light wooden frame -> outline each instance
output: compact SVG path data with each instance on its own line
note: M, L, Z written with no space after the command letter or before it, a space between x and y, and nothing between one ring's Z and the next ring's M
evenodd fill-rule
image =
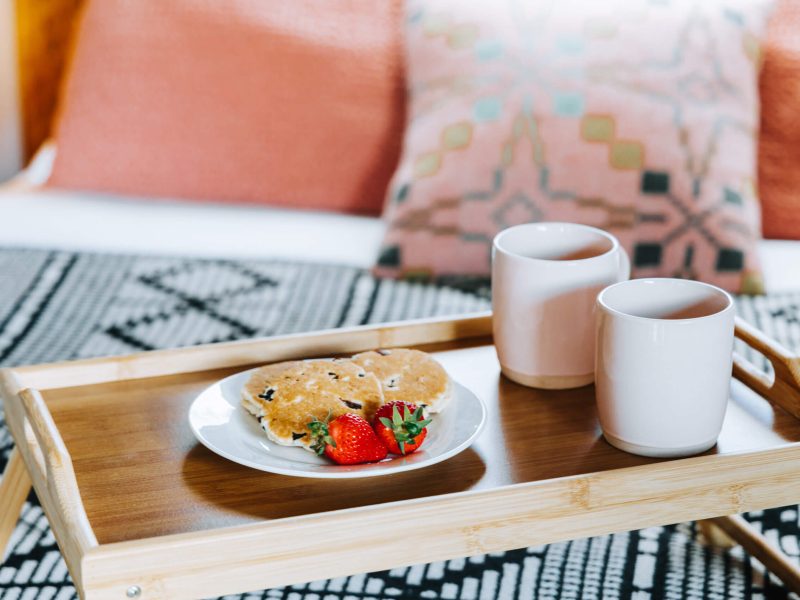
M70 457L40 392L46 389L184 373L315 355L355 352L378 347L406 346L491 336L491 314L344 329L79 361L5 369L0 372L0 392L5 403L8 426L17 444L0 488L0 543L5 544L30 484L34 486L81 597L96 600L132 597L181 599L220 595L423 562L439 560L696 519L707 519L800 501L800 442L734 455L702 456L581 475L289 518L243 526L99 545L85 513ZM774 381L736 355L733 375L774 403L800 416L800 359L742 321L737 321L736 335L766 356L776 369ZM426 528L426 543L411 549L405 540L406 524L411 521ZM314 531L313 538L341 539L334 555L320 544L309 544L306 532ZM272 549L269 539L281 539L280 550ZM720 527L729 521L714 521Z

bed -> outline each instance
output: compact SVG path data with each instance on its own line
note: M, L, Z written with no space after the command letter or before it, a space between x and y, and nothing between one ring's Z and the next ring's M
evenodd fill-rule
M3 366L128 353L135 351L438 315L472 312L489 308L488 299L456 290L374 279L365 272L374 262L386 226L381 219L255 206L128 198L107 194L66 192L43 187L53 155L53 147L46 147L23 174L0 188L0 282L0 362ZM708 561L696 569L707 581L749 578L749 571L721 565L718 555L704 552L692 522L658 528L388 571L270 590L280 598L303 590L328 592L334 598L338 590L365 591L389 586L415 594L441 588L443 597L461 589L467 597L476 572L484 579L524 570L531 561L549 561L578 552L586 574L611 569L614 560L627 569L638 560L639 541L662 539L658 585L684 576L683 561L674 561L669 549L687 547ZM794 323L800 290L800 242L767 240L759 245L769 298L737 297L738 313L790 347L799 347L800 331ZM13 548L0 573L0 591L19 596L38 585L69 598L74 591L39 505L27 503L14 533ZM748 516L770 535L796 521L793 506ZM0 460L8 455L12 444L5 427L0 426ZM618 574L609 594L631 584L620 565ZM614 546L631 558L606 560L606 548ZM772 578L761 578L751 591L773 589ZM42 582L37 565L56 565Z
M383 219L332 213L292 210L254 205L215 204L165 199L159 200L122 197L108 194L61 191L44 187L55 152L53 145L46 145L37 155L27 170L0 189L0 245L133 254L208 256L219 258L276 258L368 268L374 263L385 228ZM800 241L764 240L759 245L767 292L771 294L800 290Z

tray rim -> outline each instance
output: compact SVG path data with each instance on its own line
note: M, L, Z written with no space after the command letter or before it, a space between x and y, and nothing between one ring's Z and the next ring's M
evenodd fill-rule
M793 474L792 463L800 457L800 442L754 451L687 458L565 477L298 516L257 523L98 545L84 509L70 459L40 390L197 372L308 356L489 337L492 333L491 312L487 312L287 335L91 359L0 369L0 393L4 398L9 428L82 598L123 598L128 585L147 587L147 598L187 598L230 593L306 581L310 564L315 566L314 577L331 577L410 564L686 520L712 517L785 504L800 497L800 475ZM750 325L737 318L735 336L765 355L775 367L774 380L735 354L733 376L764 397L800 419L800 359ZM372 539L368 565L363 560L363 542L337 554L337 562L303 545L299 530L312 526L317 536L326 531L330 535L359 525L364 519L383 527L380 541ZM438 536L429 548L413 553L386 537L386 531L404 532L396 523L423 516ZM631 495L631 482L645 473L649 480L647 494ZM212 586L195 575L218 570ZM702 492L702 502L679 501L684 495ZM270 536L281 538L281 547L273 550L264 540ZM275 569L253 569L254 557ZM536 530L521 539L514 533L527 527ZM478 522L475 510L486 516ZM620 490L628 491L620 502Z

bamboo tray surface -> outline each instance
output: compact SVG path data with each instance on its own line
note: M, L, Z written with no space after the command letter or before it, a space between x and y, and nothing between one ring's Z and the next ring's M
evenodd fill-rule
M192 374L132 380L43 391L43 395L70 454L88 518L99 544L207 529L472 490L491 489L512 484L570 476L661 462L628 454L611 447L602 438L596 416L593 386L563 391L533 390L502 378L491 339L416 346L434 355L455 379L470 388L488 404L487 427L472 448L440 464L420 470L382 478L325 481L263 473L225 460L196 442L186 419L190 403L201 390L219 379L250 366ZM800 422L739 384L734 389L720 441L708 454L728 454L800 441Z
M703 456L666 460L642 458L616 450L602 439L596 416L592 386L566 391L540 391L520 386L502 378L491 341L491 315L481 314L284 336L131 355L0 370L0 388L8 426L16 443L3 484L5 505L18 512L30 483L37 493L81 597L90 600L137 598L176 600L215 596L576 538L797 503L800 490L800 359L746 323L737 320L736 337L766 356L775 370L771 377L734 355L732 394L719 444ZM416 347L434 354L453 377L486 401L489 421L473 446L450 460L422 469L379 478L339 480L301 479L252 470L221 458L196 442L188 424L188 407L201 390L227 375L262 364L295 358L344 355L379 347ZM0 510L0 530L10 531L11 519ZM424 542L417 543L409 528L424 529Z

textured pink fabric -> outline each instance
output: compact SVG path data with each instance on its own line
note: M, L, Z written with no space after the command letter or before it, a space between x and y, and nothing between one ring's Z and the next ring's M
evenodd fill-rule
M800 240L800 0L778 0L778 6L770 20L766 42L764 46L764 60L760 81L760 88L762 107L759 147L759 190L763 215L762 230L765 237Z
M761 282L755 247L759 232L759 211L755 191L758 48L771 2L734 2L679 0L667 3L633 0L621 2L470 2L455 0L412 0L408 7L407 44L410 109L402 159L392 185L388 215L390 225L377 269L378 274L413 277L483 276L489 273L491 239L497 231L517 223L546 220L571 221L602 227L618 236L631 255L636 276L675 276L702 279L735 291L759 291Z
M241 0L88 0L79 30L74 57L63 95L56 133L58 152L50 184L59 187L109 191L138 195L255 202L379 215L400 148L404 106L401 34L401 2L364 0Z

